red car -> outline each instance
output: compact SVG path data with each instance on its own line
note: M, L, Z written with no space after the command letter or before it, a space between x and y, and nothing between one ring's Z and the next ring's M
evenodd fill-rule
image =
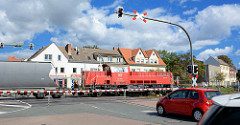
M183 114L181 115L193 116L194 120L199 121L203 115L213 103L211 99L213 97L222 94L218 91L213 89L209 89L191 88L186 88L182 89L179 89L172 92L168 95L158 101L156 105L156 108L158 115L163 115L166 113Z

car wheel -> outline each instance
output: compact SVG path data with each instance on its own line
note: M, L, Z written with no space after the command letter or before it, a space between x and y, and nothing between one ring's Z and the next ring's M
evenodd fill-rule
M194 110L193 113L193 117L195 121L197 121L201 120L201 119L203 115L202 111L198 110Z
M165 110L163 106L162 105L158 105L157 112L158 115L163 116L165 114Z

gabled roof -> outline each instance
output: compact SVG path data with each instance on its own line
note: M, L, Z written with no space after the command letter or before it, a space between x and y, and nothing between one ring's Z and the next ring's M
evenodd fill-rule
M221 65L230 66L228 64L221 59L215 58L213 59L217 60L220 64Z
M66 51L65 46L58 46L59 49L70 62L86 62L95 63L100 63L95 59L99 56L106 57L104 56L120 57L121 57L121 56L118 51L109 50L97 49L84 48L74 47L71 48L71 54L72 58L70 58L69 54L68 56L67 49Z
M46 47L40 49L29 58L28 61L32 61L30 60L36 57L49 47L51 45L56 43L52 43Z
M166 65L158 54L156 50L155 49L149 50L146 51L141 49L142 48L135 49L119 48L120 53L121 53L125 60L128 64L136 64L140 65L138 64L145 65L161 65L165 66ZM143 53L145 57L145 58L149 58L154 50L154 52L155 52L158 58L158 64L148 64L140 63L136 63L131 59L136 56L136 50L138 52L140 49ZM135 53L133 53L134 51Z

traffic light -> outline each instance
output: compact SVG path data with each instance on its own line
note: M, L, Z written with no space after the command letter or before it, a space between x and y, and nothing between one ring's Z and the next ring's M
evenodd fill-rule
M4 48L4 43L2 41L0 44L0 48Z
M118 18L122 17L123 13L123 9L124 8L120 7L118 9Z
M187 67L187 71L190 75L192 72L192 65L188 65Z
M30 51L31 49L32 51L34 46L31 42L29 46L30 47Z
M194 70L194 74L198 74L198 66L196 65L192 66L194 67L193 70L194 68L193 72Z

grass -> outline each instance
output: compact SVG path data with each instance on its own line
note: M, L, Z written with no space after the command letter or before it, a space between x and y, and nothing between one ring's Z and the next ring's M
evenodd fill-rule
M223 94L231 94L236 93L238 92L233 90L235 89L231 87L225 88L221 88L220 86L220 92ZM183 84L179 86L186 88L190 88L192 86L189 84ZM217 87L199 87L201 88L205 88L219 90L219 88Z

